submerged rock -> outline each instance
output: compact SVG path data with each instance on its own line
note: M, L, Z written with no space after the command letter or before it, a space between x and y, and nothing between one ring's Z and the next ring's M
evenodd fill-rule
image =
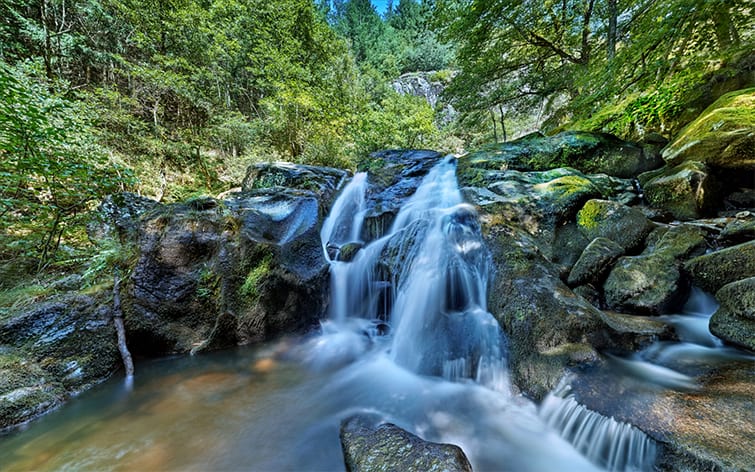
M340 436L347 472L403 471L411 472L438 471L461 472L471 472L472 468L463 451L457 445L428 442L390 423L385 423L378 426L373 425L365 417L353 416L341 422Z

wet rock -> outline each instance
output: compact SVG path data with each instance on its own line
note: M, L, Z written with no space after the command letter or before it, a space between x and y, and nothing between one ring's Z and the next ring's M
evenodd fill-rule
M602 200L588 200L577 215L577 222L578 226L585 236L590 240L600 237L606 238L615 242L627 252L633 251L641 247L646 237L654 228L653 223L645 217L641 211L612 201Z
M106 300L80 295L67 295L11 313L0 322L0 344L3 348L0 352L0 429L15 426L50 410L61 404L68 396L88 388L106 379L120 367L120 358L117 347L115 331L108 306L103 304Z
M304 190L313 192L319 196L323 205L323 209L326 211L349 176L348 171L333 168L313 166L283 162L255 164L249 167L242 183L242 191L250 191L262 189L277 189L282 188Z
M386 423L376 426L363 417L354 416L342 421L340 435L347 472L395 471L425 471L438 470L462 472L471 472L472 468L463 451L456 445L428 442L390 423Z
M650 204L671 213L676 219L683 220L695 219L712 213L721 197L718 186L714 179L710 177L710 170L706 164L695 161L688 161L675 166L666 166L660 169L643 173L637 177L643 188L645 197Z
M364 242L369 242L385 234L390 228L396 215L404 203L414 192L419 185L422 179L444 156L438 152L426 150L388 150L370 154L368 158L361 160L358 164L358 170L367 172L370 185L366 197L368 211L366 215L361 238Z
M604 285L605 300L608 306L616 310L649 314L669 313L680 307L688 293L689 283L680 270L681 263L690 257L702 254L706 247L705 235L700 228L689 226L680 226L669 229L654 231L648 238L650 243L640 256L630 257L622 257L611 271Z
M720 233L719 238L722 241L729 244L736 244L746 242L755 239L755 214L749 211L743 211L736 214L734 219L729 222Z
M603 278L609 272L616 261L624 252L624 248L610 239L599 237L592 240L582 253L580 257L572 268L568 278L568 285L573 286L582 285L586 283L601 283Z
M755 276L755 241L744 243L691 259L684 266L684 270L692 276L693 284L708 292L714 293L727 284L739 280Z
M100 243L107 239L114 239L123 241L135 238L138 230L140 216L145 214L154 209L159 205L157 201L128 192L122 192L107 196L98 207L87 226L87 234L93 242Z
M627 257L620 258L603 285L607 305L615 310L651 314L668 313L678 307L686 297L689 287L682 277L674 260L644 255L643 256Z
M571 167L586 173L603 173L622 178L632 178L642 172L657 168L664 164L655 151L648 149L647 154L643 148L633 143L623 141L610 134L570 131L547 137L536 132L511 142L488 145L470 154L467 160L468 164L477 169L500 170L540 171L561 167ZM467 166L460 167L461 176L467 174Z
M490 225L485 228L486 242L492 253L497 273L489 292L489 310L498 320L509 339L509 362L513 381L527 394L538 399L555 387L568 367L575 364L568 350L561 350L559 346L586 344L598 350L610 345L610 328L602 321L600 312L583 298L576 295L559 279L556 267L541 255L534 240L522 231L505 225Z
M750 350L755 352L755 277L750 277L724 286L716 293L716 297L721 304L719 308L710 319L710 330L713 334L727 342Z
M317 198L309 191L290 189L262 190L236 193L224 202L214 201L199 207L186 204L166 205L143 222L138 241L139 258L131 274L131 289L124 298L125 325L134 354L152 355L190 352L198 349L228 347L236 344L266 340L282 334L305 331L315 325L324 312L327 277L327 266L319 240L320 212Z
M364 246L363 243L357 242L352 242L342 245L338 250L336 259L340 261L347 262L352 261L358 252Z

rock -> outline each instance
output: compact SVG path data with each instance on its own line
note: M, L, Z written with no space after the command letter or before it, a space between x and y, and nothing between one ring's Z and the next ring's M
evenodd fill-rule
M121 360L117 347L115 331L106 297L99 299L81 295L65 295L10 314L0 322L0 388L0 430L18 425L58 406L68 397L103 381L119 368Z
M722 287L716 294L716 298L720 303L724 307L731 311L734 315L755 320L755 277L750 277L745 279L730 283ZM755 338L755 332L751 334Z
M568 285L573 286L582 285L586 283L601 283L603 278L611 269L616 260L624 253L624 249L618 244L611 240L606 238L599 237L592 240L582 253L580 257L572 268L568 278Z
M359 242L352 242L342 245L338 250L336 259L340 261L347 262L351 262L354 258L359 250L361 250L364 244Z
M678 134L675 140L664 149L663 156L668 164L675 165L692 160L705 163L712 167L751 172L755 170L755 87L729 93L719 98Z
M268 163L254 164L249 167L242 183L242 191L279 188L306 190L315 193L319 198L325 213L350 174L345 170L326 167L312 166L282 162L275 163Z
M711 317L709 326L712 333L726 342L755 351L755 276L725 285L716 293L716 297L721 304L719 308Z
M747 349L751 351L755 351L755 319L739 316L733 313L727 307L720 307L713 315L710 319L709 324L710 332L727 343Z
M649 314L668 313L677 309L686 298L690 284L679 270L682 262L690 257L702 254L707 246L704 234L700 228L689 226L679 226L667 230L655 231L647 238L651 242L640 256L621 258L611 272L604 284L605 301L608 306L616 310Z
M755 276L755 241L744 243L691 259L684 266L684 270L691 275L693 284L708 292L714 293L727 284L739 280Z
M645 255L632 257L624 257L620 258L606 280L604 286L605 299L608 306L615 310L648 314L657 314L668 313L678 307L685 300L689 287L681 275L674 260Z
M534 240L521 230L504 225L492 225L488 224L484 231L486 242L492 253L497 273L489 292L489 310L499 321L509 340L509 361L512 379L521 390L533 398L540 399L557 385L567 368L576 364L568 351L559 346L584 344L599 350L609 345L610 329L602 320L600 312L583 298L577 296L559 279L556 267L541 255Z
M410 95L424 98L433 109L439 109L440 123L445 124L450 123L456 117L457 112L451 104L443 102L441 98L443 92L452 78L456 75L454 72L438 71L418 72L411 72L403 74L391 82L391 87L398 93L404 95Z
M115 239L123 241L135 238L138 231L139 218L143 215L154 209L160 204L156 201L128 192L122 192L107 196L98 207L87 226L87 234L93 242L100 243L107 239Z
M730 244L736 244L741 243L755 239L755 215L754 213L747 211L737 213L736 217L729 222L720 233L719 238L722 242Z
M644 191L645 197L651 205L670 212L674 217L680 220L690 220L711 214L717 206L720 196L718 185L710 176L710 169L703 163L691 161L682 163L676 166L667 166L657 170L647 172L639 175L638 179Z
M370 185L366 197L366 205L368 209L365 219L361 239L367 243L384 235L390 228L396 215L406 201L414 192L423 178L444 156L438 152L425 150L388 150L370 154L368 158L361 160L358 164L358 170L367 172Z
M621 178L632 178L643 172L660 167L663 163L655 151L650 149L647 155L639 145L623 141L609 134L577 131L570 131L547 137L537 132L511 142L489 145L471 153L466 160L469 165L478 169L497 170L542 171L560 167L570 167L586 173L602 173ZM467 169L463 167L459 170L463 176Z
M418 472L435 470L465 472L471 472L472 468L463 451L456 445L428 442L390 423L374 426L362 417L353 416L341 422L340 437L347 472L397 471Z
M615 202L603 200L588 200L577 215L577 222L578 226L585 236L590 240L600 237L606 238L615 242L627 252L631 252L641 247L646 237L654 227L653 223L645 217L641 211Z
M649 203L672 212L676 218L684 220L705 216L723 208L726 196L739 187L750 188L755 177L755 87L727 94L721 97L681 131L675 140L664 149L663 156L667 164L663 168L641 174L639 178Z
M133 354L150 355L191 352L198 349L228 347L236 344L267 340L280 335L305 331L316 324L325 311L326 290L328 268L319 239L320 214L318 199L312 192L292 189L260 190L236 193L225 202L207 201L199 207L186 204L166 205L143 222L138 241L139 257L131 275L131 289L124 298L125 324Z

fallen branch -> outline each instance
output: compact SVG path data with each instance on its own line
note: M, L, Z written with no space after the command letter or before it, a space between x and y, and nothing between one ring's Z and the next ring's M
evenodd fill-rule
M134 371L133 361L127 346L125 331L122 315L120 292L120 278L117 270L114 277L113 294L113 311L114 315L113 319L117 334L118 342L118 346L125 368L127 377L133 377Z

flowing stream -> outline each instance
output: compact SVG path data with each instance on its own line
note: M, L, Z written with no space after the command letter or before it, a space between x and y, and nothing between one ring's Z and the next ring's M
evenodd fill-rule
M491 268L490 254L483 243L475 209L463 202L455 177L455 159L448 157L431 170L397 215L390 230L373 241L360 241L366 212L367 175L358 173L340 195L322 229L323 249L331 264L331 311L320 332L303 340L291 339L261 347L139 364L133 386L114 379L70 402L65 407L32 423L26 430L0 438L0 470L344 470L338 432L341 420L358 412L391 422L428 440L457 444L464 450L476 471L646 470L653 466L654 445L638 430L588 411L569 398L567 386L557 391L539 409L532 401L511 392L506 364L506 340L495 318L487 311L486 300ZM348 244L360 249L347 260L340 260L340 252Z

